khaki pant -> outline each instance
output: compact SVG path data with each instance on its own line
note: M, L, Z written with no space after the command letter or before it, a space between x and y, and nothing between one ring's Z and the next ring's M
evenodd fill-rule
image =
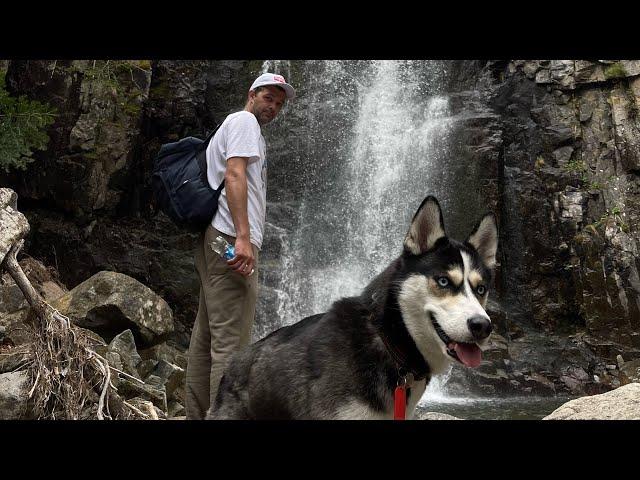
M257 294L258 261L258 249L252 245L256 261L255 272L248 278L234 272L208 245L219 234L231 243L235 244L235 238L221 233L209 225L198 241L195 252L195 264L200 280L199 308L192 332L188 354L188 363L186 373L186 419L204 419L208 409L214 402L223 372L232 354L240 348L248 345L254 320Z

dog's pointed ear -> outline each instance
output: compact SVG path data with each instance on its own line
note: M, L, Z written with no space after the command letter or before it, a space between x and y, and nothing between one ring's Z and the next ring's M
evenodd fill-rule
M488 213L483 217L469 236L466 241L468 243L476 249L485 264L490 268L494 267L496 263L496 256L498 240L498 234L496 218L493 213Z
M419 255L433 248L437 240L446 236L441 208L436 198L432 196L428 196L423 201L414 216L404 241L404 249L414 255Z

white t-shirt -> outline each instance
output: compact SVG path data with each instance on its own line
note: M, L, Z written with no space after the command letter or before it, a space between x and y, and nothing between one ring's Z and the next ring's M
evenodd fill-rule
M212 188L217 189L224 177L228 159L234 157L248 157L247 175L248 197L248 215L250 231L250 242L260 249L262 244L266 209L266 144L256 117L249 111L240 111L235 113L228 115L208 145L206 153L208 180ZM228 205L226 191L224 187L219 198L218 210L212 221L213 227L227 235L236 236L234 224Z

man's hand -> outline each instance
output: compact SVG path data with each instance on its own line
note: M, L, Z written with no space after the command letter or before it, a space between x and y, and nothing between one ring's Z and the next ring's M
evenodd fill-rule
M227 261L227 263L232 270L246 277L250 276L253 272L255 264L255 258L251 244L248 239L241 238L237 238L235 244L235 255L232 259Z

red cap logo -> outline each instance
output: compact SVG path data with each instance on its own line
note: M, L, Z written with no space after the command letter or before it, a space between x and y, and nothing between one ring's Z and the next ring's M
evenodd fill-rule
M285 83L285 80L283 76L279 75L274 75L273 80L277 82L284 83Z

